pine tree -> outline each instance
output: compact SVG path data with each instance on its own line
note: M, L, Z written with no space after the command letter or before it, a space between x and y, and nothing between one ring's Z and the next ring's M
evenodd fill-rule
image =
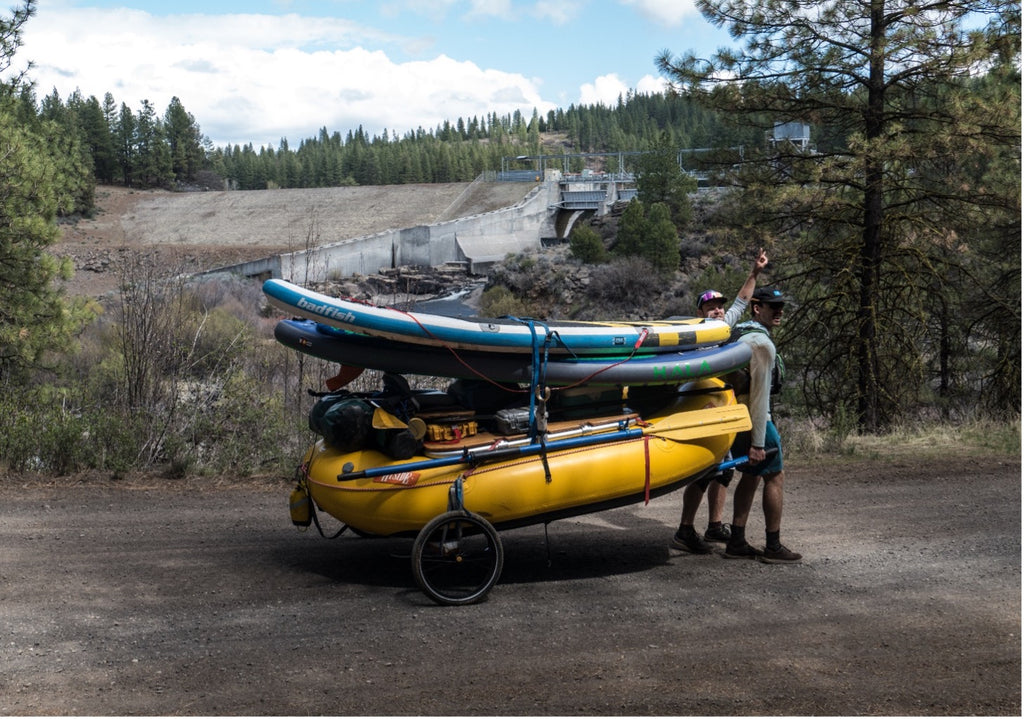
M670 209L666 203L658 202L651 205L647 218L647 226L643 246L643 256L650 261L656 272L663 277L671 276L679 267L680 259L680 244L676 225L671 216Z
M136 118L128 106L122 102L113 131L115 147L115 157L120 170L121 182L127 187L135 187L135 178L138 161L136 146Z
M78 108L79 122L84 141L89 151L92 162L92 171L96 180L102 183L110 184L114 182L116 166L112 134L104 110L95 96L92 96Z
M136 116L135 141L138 162L136 175L143 185L149 187L164 187L170 184L172 177L172 161L169 147L166 141L163 125L156 114L155 107L147 100L142 100L142 107Z
M54 279L70 276L71 266L69 260L58 260L45 250L60 237L55 218L62 202L73 204L75 183L82 178L63 174L55 161L55 154L69 148L52 146L52 141L58 139L57 122L38 123L51 133L46 135L25 124L19 115L24 95L15 84L7 83L0 99L0 382L7 392L44 358L47 351L63 348L69 342L77 320L76 312L66 305L54 284ZM0 67L7 68L20 44L22 26L34 13L34 3L28 2L10 17L0 19ZM72 172L75 153L68 160L63 172Z
M849 404L861 428L874 431L899 419L924 390L926 354L937 351L942 339L927 331L933 309L974 289L945 282L961 274L953 267L972 254L973 242L955 243L948 233L965 214L986 223L1019 215L1020 96L1019 91L1020 5L1009 0L972 0L960 3L922 3L911 0L765 0L752 4L739 0L699 0L704 17L745 43L741 51L721 50L709 60L663 53L657 64L679 92L740 123L768 128L774 123L797 121L830 128L832 141L816 150L783 142L770 146L771 152L747 153L738 181L746 188L740 221L787 233L791 240L774 255L789 266L801 304L784 325L791 333L814 332L798 354L814 368L805 375L812 401L827 409ZM1005 186L969 186L939 168L1007 152L1016 156L1017 172ZM986 97L967 78L993 70L1017 77L1002 87L1001 99ZM1002 302L1020 323L1019 282L1010 282L1012 289ZM982 207L995 208L996 213L976 213Z
M647 229L646 208L643 202L634 198L627 206L621 217L612 251L616 256L631 257L643 256L644 246Z
M637 176L636 183L639 199L646 204L663 203L667 208L671 219L678 231L682 231L689 223L692 215L692 206L688 195L696 190L697 184L695 179L683 172L679 162L679 152L681 148L673 141L670 131L661 131L657 141L637 160Z
M185 110L178 97L174 96L171 100L164 116L163 127L170 158L171 172L177 182L191 182L203 165L203 153L201 145L201 132L195 118Z

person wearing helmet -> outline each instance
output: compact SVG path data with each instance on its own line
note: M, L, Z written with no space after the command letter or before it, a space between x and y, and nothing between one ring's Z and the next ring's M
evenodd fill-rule
M722 521L727 487L733 476L732 469L691 484L684 490L682 514L679 527L671 542L673 548L697 554L706 554L712 551L711 542L727 543L731 536L730 527ZM723 294L713 289L706 290L697 297L697 316L725 321L731 327L735 325L746 309L755 289L758 277L769 261L762 247L757 253L757 258L748 276L729 309L725 309L726 298ZM702 539L696 532L693 525L701 500L706 491L708 499L708 527Z

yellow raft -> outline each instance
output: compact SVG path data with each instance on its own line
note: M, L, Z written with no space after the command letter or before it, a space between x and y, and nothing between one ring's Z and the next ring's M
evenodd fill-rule
M732 390L717 379L704 379L684 385L662 407L641 416L623 407L621 415L564 421L528 435L496 437L485 433L449 444L426 442L422 455L398 461L375 449L341 452L320 441L309 450L303 463L298 486L292 495L292 519L304 527L317 518L309 502L362 535L415 537L411 555L413 575L423 592L440 605L460 605L480 601L497 581L503 566L503 548L496 530L545 522L638 502L677 489L716 471L731 447L735 434L751 427L746 407L737 403Z
M725 457L736 433L751 428L747 411L718 379L707 379L683 386L672 404L642 419L624 415L620 421L579 422L577 432L549 433L545 442L503 441L493 448L480 446L442 456L418 456L408 460L395 460L374 448L342 453L320 441L311 448L303 464L304 484L317 507L360 533L376 535L415 535L430 521L449 509L449 489L460 478L463 508L477 514L499 529L542 522L636 502L678 488L714 469Z

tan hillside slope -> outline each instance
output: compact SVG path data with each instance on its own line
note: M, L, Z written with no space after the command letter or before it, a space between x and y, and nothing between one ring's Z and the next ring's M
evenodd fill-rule
M64 225L62 241L54 248L54 254L71 256L75 264L76 278L67 285L69 293L99 295L116 288L116 259L125 252L142 251L168 267L193 272L260 258L272 254L301 249L309 244L319 245L387 230L443 221L515 205L533 186L520 183L479 182L252 191L175 193L164 191L142 191L110 186L97 187L95 217Z

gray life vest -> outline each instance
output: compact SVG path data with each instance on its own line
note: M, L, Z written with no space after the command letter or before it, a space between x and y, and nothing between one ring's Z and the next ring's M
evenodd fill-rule
M749 394L750 378L749 366L728 375L727 379L733 387L736 394L741 395ZM760 333L770 337L770 334L765 327L752 319L734 326L729 341L735 341L741 336L752 333ZM785 377L785 367L784 362L780 354L776 352L774 365L772 369L770 394L774 395L780 393Z

